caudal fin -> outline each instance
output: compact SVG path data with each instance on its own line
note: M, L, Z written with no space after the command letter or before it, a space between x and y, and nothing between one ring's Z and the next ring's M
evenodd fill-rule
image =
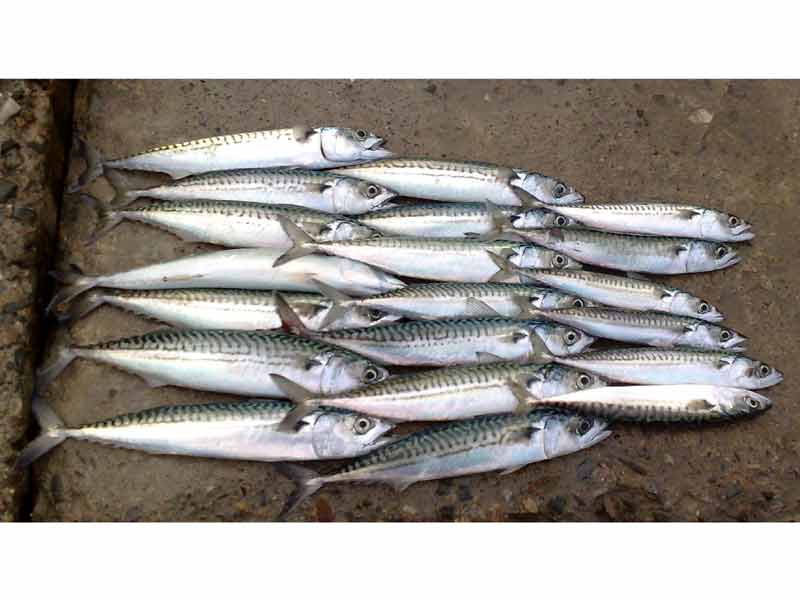
M88 277L74 268L68 271L51 271L50 275L59 282L66 285L56 293L47 307L46 311L51 312L60 304L68 301L80 294L99 285L96 277Z
M67 193L75 193L102 175L104 171L103 159L97 150L84 139L76 134L73 139L73 145L77 154L86 162L86 169L82 172L78 178L77 183L67 188Z
M118 212L111 209L107 206L99 199L89 194L81 194L81 199L94 208L97 215L97 224L95 230L92 234L85 242L86 246L92 245L99 239L107 234L123 221L124 217Z
M17 458L15 468L19 470L24 469L40 457L61 443L68 437L62 419L36 394L33 400L33 412L42 431L34 440L23 449Z
M292 400L296 405L285 417L278 427L278 431L285 433L290 433L296 431L297 427L301 420L318 408L320 404L319 400L315 399L312 392L279 374L271 373L270 376L272 380L285 396Z
M315 493L324 485L324 481L314 470L291 463L280 463L275 466L280 473L293 481L296 487L288 499L284 507L278 517L278 520L284 520L288 514L296 508L301 502Z
M121 209L127 206L140 197L147 195L147 190L131 190L129 180L119 172L114 170L110 170L104 175L114 189L115 194L111 204L112 209Z
M38 370L36 380L36 390L40 392L47 388L52 381L78 356L73 349L67 346L60 350L57 357L54 361Z
M279 292L274 292L274 299L277 312L283 328L294 334L308 336L312 336L315 334L305 326L295 312Z
M90 290L89 292L80 296L70 303L66 309L57 313L58 322L65 322L76 321L105 303L106 297L102 291L96 290Z
M517 275L518 267L506 259L488 250L487 253L499 270L488 280L491 282L516 282L519 278Z
M467 237L476 238L480 240L485 240L489 241L513 236L518 238L519 236L514 230L509 219L501 210L497 205L487 200L485 204L491 228L487 233L481 235L467 234Z
M342 292L328 285L317 279L312 278L312 282L322 294L328 298L333 303L320 324L319 329L324 330L332 324L346 315L346 310L342 303L351 301L353 299Z
M309 235L290 220L284 216L280 215L277 218L283 229L292 242L292 247L275 260L272 266L277 267L288 262L307 255L314 253L316 249L314 240Z

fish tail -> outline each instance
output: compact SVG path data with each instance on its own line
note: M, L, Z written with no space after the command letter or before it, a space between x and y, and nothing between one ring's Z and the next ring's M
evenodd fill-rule
M36 391L42 391L47 388L54 379L69 366L73 360L77 357L77 353L71 347L67 346L60 349L57 358L49 364L44 366L37 371L36 382Z
M296 508L301 502L315 493L324 485L324 480L314 471L306 467L302 467L298 465L289 463L280 463L275 466L280 473L293 481L296 486L278 517L278 520L285 520L288 514Z
M517 268L514 264L502 257L492 252L488 251L486 252L498 268L498 271L489 280L489 282L497 283L498 282L514 282Z
M50 271L50 275L60 283L66 285L56 293L47 307L46 312L52 312L60 304L68 301L80 294L98 285L98 279L95 277L88 277L74 268L70 271Z
M285 433L290 433L295 431L300 421L315 410L319 408L320 402L311 391L279 374L269 373L274 384L280 389L282 393L297 405L292 409L281 422L278 427L278 431Z
M331 307L321 322L319 329L323 330L340 319L346 316L346 309L341 303L353 300L342 292L316 279L311 279L312 283L317 287L321 294L328 298L332 303Z
M67 431L61 418L35 393L32 405L33 412L42 431L38 436L23 449L17 458L15 467L18 471L23 469L64 441L68 436Z
M306 327L296 313L279 292L274 292L274 300L277 312L281 322L282 328L297 335L311 336L314 333Z
M73 139L73 145L78 155L85 161L86 165L84 172L79 175L77 183L67 188L67 193L74 193L80 190L99 177L104 174L104 159L94 147L76 133Z
M84 294L71 303L66 310L58 315L58 320L63 323L64 322L76 321L106 302L106 297L100 290L90 290L88 293Z
M278 219L285 233L290 239L292 243L292 247L275 260L272 266L276 267L301 257L312 254L317 250L313 239L289 219L283 216L277 216Z
M118 171L109 170L106 177L114 189L115 194L110 206L115 209L120 209L126 207L141 196L146 195L147 190L131 190L129 180Z
M101 200L89 194L83 193L80 197L88 204L94 208L97 214L97 225L95 231L85 242L86 247L92 245L99 239L104 236L112 230L124 220L123 216L109 207Z
M490 222L491 229L487 233L480 235L468 234L467 237L472 237L479 240L492 241L509 234L513 235L513 228L510 220L500 209L497 205L486 199L485 204Z

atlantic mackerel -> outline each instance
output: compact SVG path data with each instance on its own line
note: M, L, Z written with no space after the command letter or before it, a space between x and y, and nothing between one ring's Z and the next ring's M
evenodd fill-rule
M389 157L393 154L383 148L384 139L367 130L336 127L317 127L298 126L292 128L223 135L161 146L116 160L105 160L83 140L77 140L87 163L87 169L79 179L78 186L82 187L101 175L106 168L162 172L168 174L174 179L205 172L245 168L288 167L296 166L311 169L329 168Z
M539 410L523 415L492 415L435 426L412 434L355 460L341 469L329 475L320 475L310 469L293 464L281 465L282 472L293 479L297 487L282 513L284 517L298 504L326 484L344 482L381 482L391 484L399 492L416 482L499 470L505 475L532 463L575 452L592 446L607 438L611 434L604 419L551 410Z
M772 404L769 398L748 390L731 386L691 385L652 385L610 386L599 389L587 389L558 396L542 397L530 402L532 408L554 407L599 416L613 420L622 420L646 422L691 422L724 420L747 416L767 410Z
M349 294L367 295L394 290L406 286L402 281L360 262L329 256L306 256L277 267L272 265L282 254L281 250L259 248L255 249L231 249L199 254L107 275L89 276L75 272L51 272L52 277L67 285L56 294L48 307L48 311L83 292L96 287L136 290L155 290L189 288L210 288L317 292L316 280Z
M283 393L269 375L277 374L320 394L336 393L380 381L388 375L387 371L365 358L336 346L331 346L322 342L279 333L214 330L163 330L137 336L83 346L72 345L62 348L54 361L40 370L37 379L37 390L44 390L75 358L83 358L107 364L139 376L152 387L171 385L193 389L250 396L283 397Z
M17 460L17 468L24 468L67 439L75 439L157 454L178 455L237 460L270 461L337 459L358 456L391 441L381 436L393 427L392 423L379 419L337 410L315 411L298 422L296 430L286 433L278 431L278 425L292 407L290 402L275 400L243 400L238 402L164 406L116 416L105 420L70 428L38 397L33 404L33 409L42 430L41 434L22 451Z
M213 244L236 248L289 248L292 244L281 223L280 218L287 218L314 240L320 242L367 238L376 234L375 230L352 219L334 216L324 212L293 206L198 200L190 202L155 202L140 207L117 210L100 208L98 212L98 228L88 243L92 243L112 230L124 220L141 222L167 231L186 241Z
M282 324L276 308L274 292L227 289L126 290L100 288L91 290L77 298L60 317L62 321L79 319L101 305L106 304L182 329L272 330L281 328ZM333 300L317 294L303 293L284 293L283 297L307 328L313 330L326 330L375 326L400 320L400 316L387 313L375 308L353 305L342 308Z
M550 204L575 204L583 201L583 196L568 185L552 177L520 169L504 167L485 162L444 160L425 158L404 158L394 157L376 161L363 165L333 169L333 172L362 179L388 187L402 196L431 200L458 202L490 202L500 205L519 206L541 203Z

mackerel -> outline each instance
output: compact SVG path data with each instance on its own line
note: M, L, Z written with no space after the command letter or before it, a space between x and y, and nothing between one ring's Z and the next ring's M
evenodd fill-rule
M193 389L250 396L264 396L283 397L283 393L273 380L270 374L277 374L320 394L336 393L382 380L388 375L386 370L351 352L322 342L279 333L252 332L221 330L162 330L136 336L83 346L73 345L62 348L54 361L40 370L37 379L37 389L44 390L75 358L83 358L110 365L143 378L152 387L171 385Z
M278 432L278 425L292 407L290 402L275 400L245 400L235 402L164 406L116 416L108 419L70 428L38 397L33 404L34 412L42 429L41 434L22 451L17 460L17 468L22 469L67 439L75 439L157 454L191 456L224 459L260 461L279 461L337 459L359 456L390 441L382 436L393 427L392 423L379 419L336 410L315 411L299 422L297 430L289 433Z
M367 295L394 290L406 286L402 281L362 263L331 256L306 256L287 264L276 267L272 265L281 255L281 250L258 248L254 249L231 249L199 254L107 275L87 276L77 272L50 272L53 277L67 285L56 294L48 307L48 311L87 290L97 287L133 290L157 290L187 288L210 288L318 292L316 281L355 295Z
M646 203L636 202L623 204L607 204L551 207L554 212L577 221L590 228L613 232L641 235L668 236L681 237L723 242L739 242L749 240L753 238L750 224L735 215L696 206L665 203Z
M137 199L144 197L167 201L188 201L207 200L232 201L276 205L291 205L336 214L358 215L383 206L397 194L380 185L332 173L297 169L238 169L200 174L146 189L131 189L125 178L112 172L108 177L115 189L114 202L116 206L125 206Z
M646 422L694 422L717 421L752 415L769 409L772 404L768 398L752 391L738 388L712 385L635 385L631 386L614 386L578 391L559 396L541 397L529 402L533 408L553 407L611 419Z
M426 158L401 158L393 157L372 162L368 164L334 169L335 173L352 176L388 187L402 196L431 200L459 202L490 202L501 205L519 206L539 203L552 204L575 204L583 201L583 196L568 185L552 177L520 169L505 167L483 162L442 160Z
M334 216L324 212L293 206L198 200L191 202L156 202L139 207L120 210L108 210L102 207L98 211L98 228L88 243L92 243L112 230L124 220L141 222L167 231L186 241L205 243L237 248L289 248L293 244L281 225L280 217L288 219L317 242L336 241L369 237L375 234L375 230L352 219Z
M548 310L531 309L530 317L545 319L568 326L578 328L596 337L637 344L661 347L687 347L710 350L744 351L746 339L736 332L695 318L661 313L599 307L585 307Z
M286 231L294 242L293 247L285 252L276 262L277 267L316 252L361 262L397 275L421 279L452 282L488 282L501 275L490 253L503 256L512 264L523 267L552 267L568 269L579 269L581 264L561 254L533 245L507 241L485 241L438 238L388 237L379 236L361 240L324 243L316 242L289 221L281 219Z
M297 405L281 424L281 430L291 431L300 420L321 407L334 407L398 421L435 421L461 419L486 414L503 413L529 410L530 398L546 398L606 385L604 380L592 374L551 364L545 365L522 365L515 363L498 363L494 364L440 369L391 378L352 392L326 396L316 396L288 381L283 381L286 393Z
M77 320L103 304L107 304L182 329L272 330L281 328L281 321L276 308L274 292L243 290L211 289L141 290L119 290L100 288L91 290L76 299L60 317L62 321ZM340 307L335 301L317 294L304 293L286 294L282 295L307 328L313 330L326 330L375 326L399 320L401 317L366 306L356 306Z
M296 333L356 352L381 364L411 366L446 366L509 361L528 362L543 362L539 356L554 354L560 355L578 353L592 344L594 338L578 330L540 321L495 318L430 321L412 321L379 326L367 329L349 329L327 332L315 332L305 329L286 303L278 296L278 310L286 327Z
M659 274L700 273L731 267L741 260L734 248L726 244L674 237L653 237L630 235L581 229L552 228L540 230L527 230L522 234L525 239L578 260L584 263L617 270Z
M624 348L620 349L591 351L571 356L554 356L545 357L554 362L595 373L608 379L628 383L653 385L666 384L694 384L717 385L749 389L765 388L780 383L783 378L782 373L766 364L744 356L727 352L683 349L643 348Z
M501 274L511 273L504 280L515 282L532 282L554 288L599 304L621 308L645 311L649 310L698 318L710 322L718 322L724 319L722 313L707 301L676 288L648 280L638 275L628 277L595 272L586 270L578 271L555 269L521 269L499 256L491 255Z
M311 169L327 168L359 163L392 156L391 152L383 148L384 139L366 130L337 127L317 127L298 126L292 128L232 134L194 140L161 146L119 159L105 160L84 140L76 140L87 163L87 169L79 179L77 188L84 186L102 174L105 168L162 172L175 179L199 173L245 168L288 167L296 166Z
M428 428L386 445L354 461L329 475L320 475L310 469L293 464L281 465L280 469L295 482L297 487L281 515L285 516L303 500L327 484L343 482L381 482L391 484L398 492L417 482L494 471L510 473L532 463L572 453L593 446L608 437L607 422L603 419L550 410L541 410L522 415L494 415L454 422Z

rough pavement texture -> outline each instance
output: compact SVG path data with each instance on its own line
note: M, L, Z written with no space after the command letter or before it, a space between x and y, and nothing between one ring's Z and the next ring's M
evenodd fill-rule
M657 198L705 205L733 212L752 222L758 234L743 263L725 272L670 279L722 307L733 327L750 337L750 354L784 370L787 382L768 391L776 406L758 419L711 427L617 425L610 440L588 451L529 467L507 476L485 475L414 485L401 495L383 486L331 486L304 504L292 520L792 520L800 518L800 413L793 389L799 373L797 261L800 256L800 213L795 206L800 195L800 82L389 81L97 82L80 84L76 109L77 124L105 155L113 158L160 144L217 134L305 124L352 124L384 133L393 149L401 153L493 161L559 175L595 201ZM269 465L157 456L69 441L36 466L35 520L267 520L274 519L293 486ZM92 211L73 196L64 199L59 262L77 264L90 273L107 273L184 255L197 249L169 235L139 224L125 223L90 249L81 244L96 224ZM57 380L48 396L57 410L72 425L158 404L212 399L213 395L174 389L151 390L139 379L100 365L78 360ZM143 332L154 325L106 306L72 327L74 340L87 342ZM98 181L93 190L108 197L110 188ZM73 177L81 165L73 161Z
M9 96L19 105L20 111L0 124L0 519L6 521L18 519L28 480L12 470L17 452L25 442L35 362L39 359L40 343L44 269L49 259L56 236L57 205L65 164L64 127L68 118L69 84L65 82L39 82L9 80L0 82L0 110Z

